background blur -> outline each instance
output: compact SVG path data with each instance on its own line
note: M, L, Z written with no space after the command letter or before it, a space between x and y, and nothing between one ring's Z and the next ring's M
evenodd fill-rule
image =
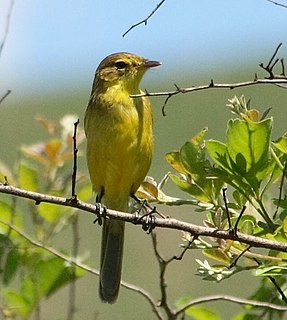
M166 1L149 21L147 26L141 25L134 29L123 38L122 34L132 25L146 17L155 7L159 0L93 1L57 0L16 0L12 12L8 35L0 60L0 98L11 88L12 92L0 106L0 160L12 165L18 159L20 145L37 142L45 137L45 131L34 119L37 114L55 120L68 113L76 114L82 123L95 70L99 62L108 54L119 51L129 51L163 63L162 67L152 70L145 77L141 87L150 91L173 90L173 83L185 87L209 83L211 79L219 83L253 80L255 72L260 78L267 75L257 66L261 62L268 62L278 44L284 42L278 56L287 58L286 28L287 24L287 9L274 5L266 0ZM170 169L164 159L164 154L179 147L204 127L209 127L208 138L224 139L226 122L231 115L226 106L227 99L243 94L252 99L252 104L262 110L272 107L275 122L274 139L286 132L286 90L273 86L256 86L244 89L228 90L211 90L176 96L170 100L166 108L167 116L163 117L160 110L165 98L152 98L155 120L155 154L150 174L158 181ZM98 279L88 275L78 282L78 319L152 319L152 313L146 302L137 295L122 288L118 303L113 306L100 304L97 293ZM251 283L249 275L234 277L226 283L216 284L205 282L194 276L197 266L192 252L182 262L173 264L168 273L168 285L171 302L182 295L196 297L213 293L226 293L247 297L256 287L256 283ZM159 298L159 289L157 284L158 268L152 251L150 238L134 226L128 226L126 241L123 279L143 287ZM81 246L83 254L90 251L90 264L98 268L100 229L92 224L93 216L81 215ZM63 290L56 297L52 297L42 309L44 319L60 319L66 315L67 292ZM177 253L181 242L181 234L174 231L161 230L160 246L164 255L168 257ZM200 223L204 217L186 206L177 209L162 207L162 211L175 217ZM0 2L0 41L4 38L10 1L4 0ZM241 309L237 306L217 302L213 307L224 313L226 319ZM183 197L187 197L170 185L168 192ZM69 232L67 238L58 240L60 246L64 243L69 251ZM80 170L86 172L85 162L82 160Z

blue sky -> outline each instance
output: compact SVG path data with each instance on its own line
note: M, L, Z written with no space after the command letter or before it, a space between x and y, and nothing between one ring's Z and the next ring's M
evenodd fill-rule
M134 29L123 39L122 34L133 24L147 16L155 7L159 0L138 1L134 0L116 1L40 0L15 0L8 37L0 61L0 95L9 88L19 93L23 91L32 92L37 88L50 91L64 83L69 86L76 87L78 82L90 83L95 69L101 59L112 52L121 51L128 51L162 61L161 76L165 76L175 70L181 73L189 70L194 73L211 72L216 69L233 66L237 67L254 59L255 63L268 59L279 42L285 43L280 52L281 56L287 56L286 28L287 24L287 9L276 6L266 0L219 0L215 1L205 0L198 1L188 0L177 1L167 0L156 14L152 17L147 26L142 25ZM0 39L2 39L10 0L5 0L0 2Z

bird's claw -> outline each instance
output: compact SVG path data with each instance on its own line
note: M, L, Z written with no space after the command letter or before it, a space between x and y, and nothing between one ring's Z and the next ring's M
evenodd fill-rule
M154 213L155 211L156 213L156 208L153 208L151 211L141 216L139 216L139 212L136 212L135 215L134 220L134 224L142 224L142 229L148 233L149 235L155 227L156 225L156 219Z
M104 205L100 203L96 203L96 208L97 206L96 213L97 217L93 222L94 224L98 223L101 226L103 223L103 219L107 218L106 217L107 211L107 207Z

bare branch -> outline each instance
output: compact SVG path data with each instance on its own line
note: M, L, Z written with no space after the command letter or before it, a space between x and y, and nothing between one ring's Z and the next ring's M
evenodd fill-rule
M259 64L260 67L266 71L269 75L270 76L265 78L267 79L282 79L280 78L286 79L284 61L284 59L275 58L279 50L282 45L282 43L280 43L276 48L274 52L267 65L266 66L262 63ZM282 70L281 74L277 75L273 73L275 72L273 70L276 65L280 60Z
M132 98L136 98L146 96L166 96L165 100L162 107L162 113L165 117L165 108L169 100L175 95L182 93L182 94L186 93L214 88L223 89L232 89L240 87L245 87L260 84L275 84L286 89L287 89L287 86L283 86L287 84L287 77L285 73L284 59L275 58L282 44L283 43L279 43L266 66L263 62L258 65L267 72L269 76L262 79L258 78L257 74L255 74L254 80L250 81L236 83L222 84L216 84L212 78L208 85L194 86L188 88L184 88L180 87L176 84L174 84L176 90L172 91L150 93L146 90L142 94L131 95ZM281 65L281 74L275 74L273 70L279 61Z
M196 298L192 300L179 309L174 311L173 316L176 317L192 306L204 303L221 300L245 305L251 305L255 307L262 307L280 311L287 311L287 307L265 302L259 301L250 300L236 297L228 295L219 294L217 295L213 295ZM81 262L77 259L70 257L53 248L43 244L33 239L25 233L16 228L8 223L1 220L0 219L0 223L3 223L24 238L33 245L38 247L69 263L82 269L92 274L99 276L99 271ZM127 289L136 292L140 294L147 299L158 319L163 320L164 318L160 313L158 304L150 294L150 293L139 287L121 280L121 285Z
M74 265L73 264L72 274L73 272L73 277L70 284L69 291L69 301L68 306L67 319L71 320L75 319L76 309L76 270ZM79 245L80 241L79 228L79 223L78 216L76 213L73 217L72 228L72 254L73 258L77 258L79 253Z
M255 79L250 81L234 83L214 83L212 79L209 84L204 85L188 87L189 88L182 88L176 85L176 90L171 91L155 92L148 92L146 89L145 92L141 94L131 95L132 98L136 98L146 96L150 97L159 96L166 96L166 98L163 105L162 110L163 115L165 115L165 110L166 105L170 98L176 95L181 94L189 93L195 91L199 91L211 89L233 89L241 87L246 87L254 85L263 84L274 84L276 85L283 84L287 85L287 78L261 79L257 79L255 76ZM285 88L287 87L282 87Z
M159 280L160 289L161 293L161 297L159 305L161 307L165 310L168 319L175 319L177 318L176 311L172 309L168 301L167 289L166 272L168 266L172 261L181 260L193 242L197 237L195 236L190 240L188 244L182 251L179 255L170 257L171 258L165 259L163 258L158 249L156 233L152 232L151 234L152 238L152 242L155 255L158 262L160 271Z
M266 0L274 4L282 7L287 8L287 5L282 4L278 2L271 0Z
M79 124L79 118L74 124L74 130L72 140L73 138L73 163L72 182L72 197L73 201L76 201L77 197L76 192L76 185L77 167L77 156L78 152L77 145L77 128Z
M192 300L184 306L178 310L177 309L176 315L178 315L182 313L190 307L193 306L204 303L221 300L235 303L244 305L248 305L256 307L265 308L281 311L287 311L287 307L261 301L257 301L231 296L229 295L220 294L216 295L213 295L196 298Z
M157 247L157 239L156 234L157 233L153 232L151 233L152 239L153 247L155 254L157 260L159 265L160 271L159 281L160 285L161 297L159 305L164 309L168 318L169 319L173 319L173 312L171 307L168 302L167 295L167 284L165 276L166 276L166 269L168 265L173 259L165 260L160 254Z
M161 0L159 4L157 4L156 8L144 19L141 21L131 26L122 36L123 37L124 37L133 29L138 26L142 24L147 25L148 21L162 5L166 0Z
M11 92L11 90L7 90L7 91L0 99L0 104L6 99Z
M249 245L253 247L257 247L269 249L273 249L278 251L287 252L287 243L267 239L238 232L236 235L229 232L230 231L219 230L212 228L200 226L189 223L172 218L155 218L154 226L157 227L172 229L189 232L193 236L202 236L213 237L221 239L228 239L241 242ZM83 202L79 200L75 202L65 198L53 196L25 190L4 184L0 184L0 193L10 194L16 196L33 200L39 205L42 202L66 206L75 208L98 215L101 210L101 205L99 204L94 205ZM135 224L142 225L146 223L145 219L138 219L138 216L130 213L126 213L108 209L105 213L108 217L121 220Z
M6 19L6 23L3 39L1 44L0 45L0 57L1 55L6 41L9 31L9 29L11 17L12 11L14 4L14 0L11 0L10 5Z

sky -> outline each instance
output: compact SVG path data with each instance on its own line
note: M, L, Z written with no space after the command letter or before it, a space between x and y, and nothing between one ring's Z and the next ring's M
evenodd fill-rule
M23 92L31 94L36 90L53 91L62 86L75 87L91 83L95 69L100 61L108 54L119 51L129 51L154 60L160 60L163 64L161 71L147 76L151 78L162 77L167 78L171 71L176 71L180 74L189 71L194 74L209 72L229 67L237 67L254 60L254 64L258 64L258 60L265 60L269 58L277 45L283 41L283 46L280 52L282 56L287 56L286 28L287 24L287 9L275 5L265 0L219 0L215 1L203 0L199 1L187 0L167 0L148 22L147 26L141 25L134 29L123 38L122 34L132 25L146 17L156 6L159 0L145 0L105 1L87 0L83 1L69 0L14 0L14 4L6 42L0 60L0 97L10 88L20 100ZM2 41L7 20L7 15L11 0L2 0L0 4L0 41ZM172 77L169 82L174 83Z

